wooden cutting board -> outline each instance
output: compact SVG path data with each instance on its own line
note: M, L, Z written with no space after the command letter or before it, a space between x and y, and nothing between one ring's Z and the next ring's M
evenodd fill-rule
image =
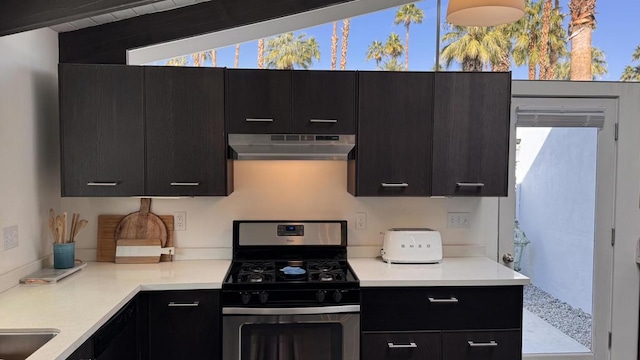
M116 241L116 251L115 262L123 264L132 264L155 263L159 262L161 254L160 255L161 239L120 239ZM127 251L127 249L140 250L138 251Z
M150 211L151 203L151 198L141 198L140 203L140 210L129 214L123 218L116 228L114 237L116 241L120 239L160 239L162 247L166 245L167 231L165 223L155 214Z
M98 215L98 222L97 247L97 256L96 260L100 262L114 262L116 250L115 232L118 225L125 215ZM166 226L167 232L167 239L164 247L174 247L174 219L173 215L159 215ZM160 260L161 262L166 261L170 261L170 256L162 254Z

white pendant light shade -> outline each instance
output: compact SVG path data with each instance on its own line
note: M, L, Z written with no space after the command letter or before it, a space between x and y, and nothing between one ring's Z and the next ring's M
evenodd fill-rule
M524 0L449 0L446 19L451 24L462 26L492 26L509 23L516 21L523 17L525 8L525 4Z

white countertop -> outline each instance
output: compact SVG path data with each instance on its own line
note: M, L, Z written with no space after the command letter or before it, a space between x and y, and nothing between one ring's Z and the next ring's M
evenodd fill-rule
M444 258L439 264L387 264L380 258L349 258L349 263L359 279L361 287L442 286L484 286L525 285L530 283L529 278L488 258L482 257L461 257L457 258Z
M121 264L90 262L85 268L54 284L38 285L19 285L0 294L0 330L11 329L56 329L61 332L28 358L28 360L42 360L65 359L125 304L142 290L220 289L231 260L202 260L200 261L179 261L154 264Z
M155 290L220 289L231 260L170 261L157 264L122 264L91 262L85 268L55 284L39 285L19 285L0 294L0 330L21 329L56 329L61 332L27 359L30 360L64 360L122 307L140 291ZM490 259L482 257L446 258L439 264L414 265L386 264L379 258L350 258L349 262L359 278L361 287L392 286L467 286L524 285L530 283L528 278Z

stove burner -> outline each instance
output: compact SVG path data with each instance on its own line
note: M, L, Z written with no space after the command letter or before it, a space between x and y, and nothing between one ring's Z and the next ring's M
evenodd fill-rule
M333 281L334 279L334 275L330 273L325 272L321 272L318 277L320 281Z
M248 282L255 283L259 283L264 281L265 277L265 276L259 273L255 273L257 274L251 274L247 276L247 278Z
M246 271L250 271L256 273L261 273L265 272L266 268L264 266L256 265L255 266L251 266L247 267Z

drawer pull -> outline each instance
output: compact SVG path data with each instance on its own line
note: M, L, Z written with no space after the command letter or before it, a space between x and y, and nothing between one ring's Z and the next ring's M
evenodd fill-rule
M497 347L498 345L499 344L495 341L491 340L492 341L486 342L477 343L473 341L468 341L469 346L472 347Z
M381 186L387 188L405 188L409 186L408 183L381 183Z
M170 185L173 186L198 186L201 184L198 182L171 182Z
M454 297L448 298L437 298L429 297L428 299L430 303L458 303L459 301L458 299Z
M118 182L89 182L88 181L87 186L117 186L118 184Z
M456 186L461 187L484 187L485 184L483 183L472 183L462 182L458 182L457 184L456 182Z
M195 301L191 303L182 303L170 302L168 303L168 307L198 307L199 305L199 301Z
M310 122L313 123L336 123L339 121L336 119L310 119Z
M408 344L395 344L392 342L388 342L388 348L392 349L397 348L416 348L418 347L416 343L415 342L411 342Z
M245 118L246 122L273 122L274 120L275 119L269 118Z

